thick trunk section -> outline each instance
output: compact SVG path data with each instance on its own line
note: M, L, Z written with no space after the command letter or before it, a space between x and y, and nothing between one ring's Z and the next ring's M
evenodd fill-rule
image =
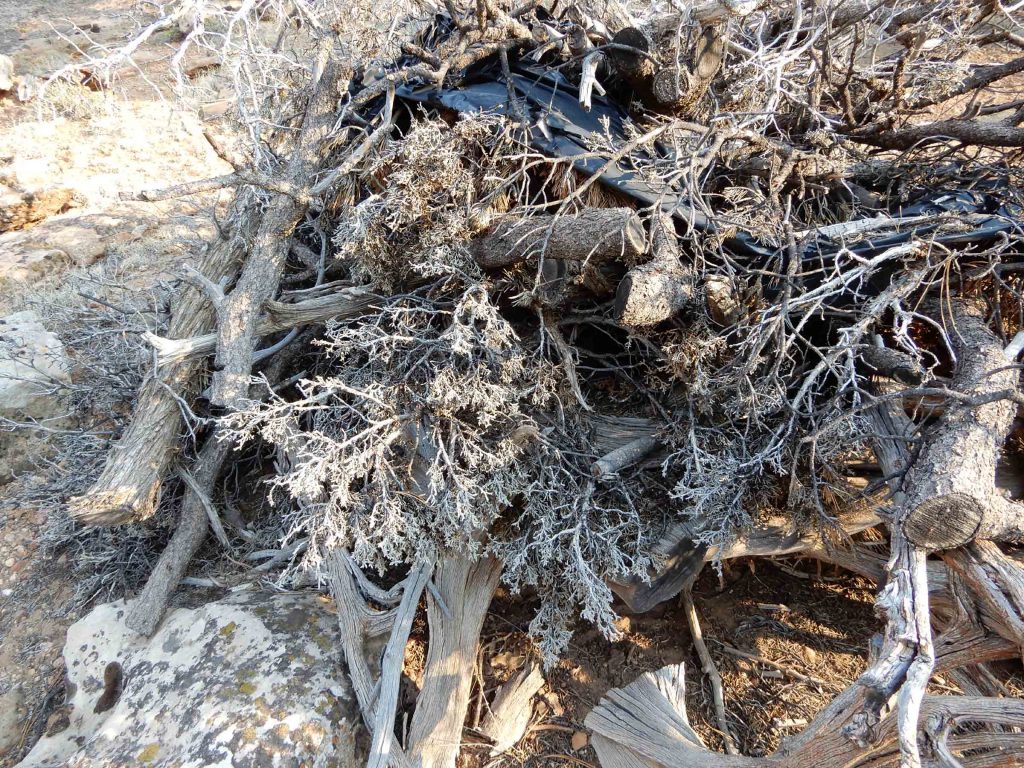
M954 548L976 539L1019 540L1024 536L1024 507L1008 500L995 488L995 471L1002 447L1013 422L1017 406L1009 399L1005 398L977 405L957 399L950 402L938 424L923 433L925 441L920 454L910 468L902 486L903 530L911 543L930 551ZM958 359L952 389L968 397L981 399L999 392L1018 391L1019 372L1004 355L999 340L982 319L980 307L959 302L954 308L954 322L948 332Z
M184 395L200 370L201 360L191 358L158 367L144 383L139 393L132 420L122 437L112 446L102 474L86 493L69 501L69 513L79 522L91 525L117 525L145 520L155 513L161 484L178 444L182 413L177 397ZM193 284L183 284L171 301L172 313L167 335L171 339L185 339L205 333L213 328L214 310L208 297ZM237 271L241 245L237 239L222 239L213 244L199 261L197 271L214 284L228 279Z
M615 300L615 317L622 325L638 327L654 325L675 315L690 303L693 297L694 283L692 269L681 264L676 233L671 218L661 213L653 222L653 259L631 270L620 283Z
M485 269L494 269L513 265L526 261L536 261L542 254L546 260L589 262L595 264L613 260L632 261L642 255L646 249L645 234L639 217L632 208L589 208L576 215L539 215L499 224L494 230L478 239L472 246L473 255L478 264Z

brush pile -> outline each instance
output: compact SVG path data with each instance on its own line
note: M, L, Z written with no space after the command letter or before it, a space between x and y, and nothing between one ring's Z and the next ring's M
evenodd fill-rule
M868 670L803 732L766 759L719 754L681 725L661 729L625 696L590 720L602 766L999 765L1024 749L1022 702L998 697L987 663L1020 657L1024 627L1024 508L1010 498L1001 464L1022 397L1017 356L1024 344L1022 168L1024 39L1019 14L998 3L726 0L667 6L488 0L407 10L384 29L355 33L330 3L245 1L238 9L193 2L170 6L155 26L182 31L175 66L205 45L235 74L240 143L222 149L232 175L138 195L151 200L228 187L238 190L221 234L182 276L165 329L147 336L154 359L128 422L91 487L69 501L70 516L87 527L138 525L153 516L169 477L180 479L179 523L129 619L138 631L151 634L210 526L221 540L258 537L251 523L223 513L222 478L242 470L268 484L277 538L257 544L285 548L283 582L327 580L338 602L347 663L372 740L370 766L454 766L469 700L481 623L497 584L536 594L541 605L531 628L547 661L556 660L580 617L613 634L615 596L640 612L687 589L705 561L802 552L878 580L883 633L872 642ZM423 594L431 632L424 682L404 745L394 735L404 645ZM927 686L938 672L976 696L936 697ZM90 65L86 76L101 83L131 50ZM884 530L888 551L863 546L859 531ZM670 675L651 688L672 697Z

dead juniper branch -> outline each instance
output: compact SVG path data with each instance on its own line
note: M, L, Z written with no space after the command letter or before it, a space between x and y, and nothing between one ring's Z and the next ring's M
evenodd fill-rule
M181 422L180 398L187 396L200 367L196 360L182 360L152 371L140 390L134 410L134 417L123 435L111 448L102 474L85 494L72 498L68 503L70 515L80 522L91 525L117 525L144 520L152 516L155 511L161 484L177 447ZM214 312L208 298L201 289L185 282L171 300L171 320L166 334L172 339L189 338L213 328ZM217 284L230 279L239 265L244 235L225 237L212 244L198 261L197 270L210 283Z
M365 597L359 594L358 584L366 580L353 577L357 568L345 551L333 551L327 563L332 593L337 604L342 648L349 676L364 720L372 739L369 762L378 766L394 765L401 768L409 764L402 746L394 742L394 728L395 706L402 667L402 653L415 613L418 601L429 577L429 565L424 563L413 569L405 581L398 585L401 604L383 612L370 609L366 597L380 598L379 594ZM371 664L368 643L382 634L390 634L385 653L376 672Z
M499 688L488 708L488 712L480 726L480 732L493 741L492 756L506 752L516 744L525 734L533 712L533 699L545 684L544 676L539 665L530 662Z
M975 539L1018 540L1024 539L1024 507L1006 498L995 486L995 467L1017 408L1010 398L974 406L969 398L979 398L993 392L1017 392L1020 373L1017 366L1003 354L1002 346L982 318L983 306L959 299L952 304L954 310L948 330L957 361L952 387L969 399L950 402L936 427L930 429L920 453L908 471L895 505L894 522L901 525L909 541L928 551L956 548Z
M312 324L320 324L332 319L338 320L356 317L371 309L380 296L361 287L344 288L339 292L292 303L269 300L264 306L264 312L255 329L255 336L259 337ZM157 350L157 365L165 365L211 354L216 350L217 335L213 333L182 339L170 339L147 333L144 338Z
M277 194L272 196L253 237L252 248L235 286L216 307L218 339L215 371L212 380L211 403L234 406L247 394L250 381L257 324L262 308L277 290L289 249L287 235L303 216L306 206L290 196ZM317 54L321 62L322 76L314 83L288 161L281 170L285 182L301 184L318 170L326 145L333 131L335 94L341 70L339 65L332 57L332 46L324 41Z
M994 478L996 459L1012 418L1013 404L997 401L973 410L962 404L950 406L937 428L925 437L922 449L912 462L906 449L896 441L876 440L876 454L895 491L891 507L892 555L888 568L890 579L877 601L887 618L884 644L878 658L857 682L868 691L865 710L845 730L853 739L869 744L881 710L898 691L899 742L904 761L909 765L920 765L918 741L920 710L936 659L930 624L926 559L928 551L962 545L982 532L983 514L993 507L989 499L996 497ZM961 300L954 304L953 321L958 327L951 344L957 357L956 384L972 394L990 391L991 386L1016 390L1019 374L1015 367L1009 366L996 339L979 316L980 307ZM899 436L909 432L905 417L882 405L876 413L876 422L882 431ZM1000 531L1008 525L1011 536L1019 536L1021 517L1014 505L1009 514L995 514ZM942 522L936 526L933 513L937 507L946 509ZM938 536L937 531L952 531L948 538ZM1005 574L1015 580L1015 570Z
M230 442L218 440L215 435L210 435L196 460L196 487L186 488L178 522L171 538L153 569L144 588L131 604L126 622L129 627L144 636L150 637L159 625L173 592L177 589L192 558L206 537L209 524L206 506L210 501L215 482L231 449Z

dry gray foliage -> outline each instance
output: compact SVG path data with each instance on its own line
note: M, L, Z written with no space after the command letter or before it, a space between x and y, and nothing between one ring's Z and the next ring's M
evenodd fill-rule
M499 555L505 562L504 579L514 590L535 586L544 603L534 627L550 660L564 648L570 618L580 614L612 633L611 594L604 581L644 572L649 562L641 554L650 531L639 511L639 484L597 490L589 469L599 453L587 443L577 407L565 398L556 366L542 353L540 337L522 338L492 303L483 285L447 278L409 295L389 299L386 306L354 325L330 326L320 347L321 375L298 383L299 397L273 396L223 418L229 437L244 442L256 435L276 450L279 473L270 482L289 497L288 539L310 538L305 564L319 567L326 553L339 546L351 551L360 564L378 569L435 556L442 549Z

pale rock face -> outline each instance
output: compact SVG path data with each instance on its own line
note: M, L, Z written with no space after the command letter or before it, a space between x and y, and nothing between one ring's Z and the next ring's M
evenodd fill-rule
M339 666L337 621L317 595L297 593L283 594L240 592L196 609L173 609L151 640L137 635L124 624L128 605L123 601L101 605L69 629L64 654L70 686L65 718L50 718L66 725L63 731L44 736L17 768L106 768L110 766L262 768L325 767L355 768L357 760L355 741L360 719L349 684ZM120 685L105 685L104 680L114 662L120 664Z
M22 311L0 318L0 414L14 417L21 413L37 419L45 419L62 415L59 389L70 381L70 365L63 346L57 336L44 327L34 312Z
M0 93L5 93L14 89L14 69L13 62L10 57L0 54Z

